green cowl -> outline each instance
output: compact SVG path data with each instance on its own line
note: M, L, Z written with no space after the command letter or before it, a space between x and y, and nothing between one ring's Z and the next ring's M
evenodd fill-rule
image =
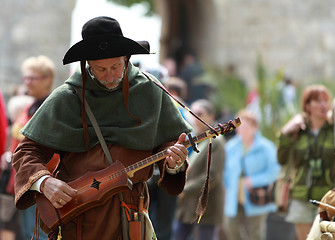
M105 140L107 144L118 144L127 148L142 150L150 150L168 141L177 140L179 135L183 132L187 133L191 131L191 127L182 117L171 98L152 82L145 77L136 67L129 63L128 73L129 79L129 112L134 116L142 119L142 124L137 126L138 121L130 117L127 112L123 99L122 84L115 90L109 90L100 86L87 74L86 99L99 125ZM81 103L79 98L74 92L74 88L70 85L75 85L81 89L82 83L80 70L78 70L62 85L53 91L52 93L45 101L32 118L21 131L23 135L32 140L59 151L72 152L82 152L86 151L85 147L81 113ZM87 116L90 145L90 149L99 142L92 126Z

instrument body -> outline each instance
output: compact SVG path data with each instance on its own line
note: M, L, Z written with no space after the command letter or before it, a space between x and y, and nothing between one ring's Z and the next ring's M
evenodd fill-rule
M77 179L68 183L69 186L78 190L78 195L61 208L58 209L54 208L50 201L42 194L38 193L36 195L36 202L40 217L44 224L51 230L55 230L59 225L59 221L64 225L80 214L90 209L104 204L109 198L118 193L132 188L132 182L128 177L124 170L125 168L120 161L115 161L113 164L106 168L95 172L89 172Z
M113 164L102 170L93 172L89 172L73 181L67 183L71 186L71 187L78 190L78 195L61 208L58 209L54 208L50 201L42 194L36 193L36 202L38 211L41 219L46 226L52 231L56 229L60 225L64 225L85 211L104 204L107 200L117 193L130 189L132 189L132 181L130 180L134 175L134 173L165 158L168 154L167 150L164 150L126 167L120 161L116 160ZM217 135L226 133L231 131L241 124L239 117L234 120L219 126L214 130L208 130L201 134L182 143L186 148L194 144L209 138L215 138Z

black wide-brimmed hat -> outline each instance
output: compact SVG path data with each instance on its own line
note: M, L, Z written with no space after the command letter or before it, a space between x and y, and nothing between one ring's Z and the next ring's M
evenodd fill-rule
M135 41L125 37L123 35L120 25L117 20L109 17L101 16L103 17L97 17L90 20L83 25L82 32L82 37L83 39L71 47L66 53L63 60L64 65L72 62L90 60L96 60L124 56L128 56L136 54L150 54L150 44L146 41Z

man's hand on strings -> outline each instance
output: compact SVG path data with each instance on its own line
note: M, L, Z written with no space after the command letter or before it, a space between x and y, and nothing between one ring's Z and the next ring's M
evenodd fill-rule
M177 143L170 147L167 151L169 155L166 158L167 163L169 168L173 169L174 168L178 165L179 166L181 166L187 158L188 152L187 148L182 144L186 139L186 135L187 134L183 133L179 136Z
M52 177L48 177L45 181L43 188L41 190L45 196L52 204L55 208L60 208L64 206L67 203L74 197L76 196L77 192L77 190L70 187L69 185L62 181L58 179Z

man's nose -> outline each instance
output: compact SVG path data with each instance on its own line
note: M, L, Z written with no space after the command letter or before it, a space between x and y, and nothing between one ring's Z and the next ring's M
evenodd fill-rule
M107 71L106 76L106 81L110 81L110 82L114 81L115 77L113 73L113 71L109 70L111 71Z

